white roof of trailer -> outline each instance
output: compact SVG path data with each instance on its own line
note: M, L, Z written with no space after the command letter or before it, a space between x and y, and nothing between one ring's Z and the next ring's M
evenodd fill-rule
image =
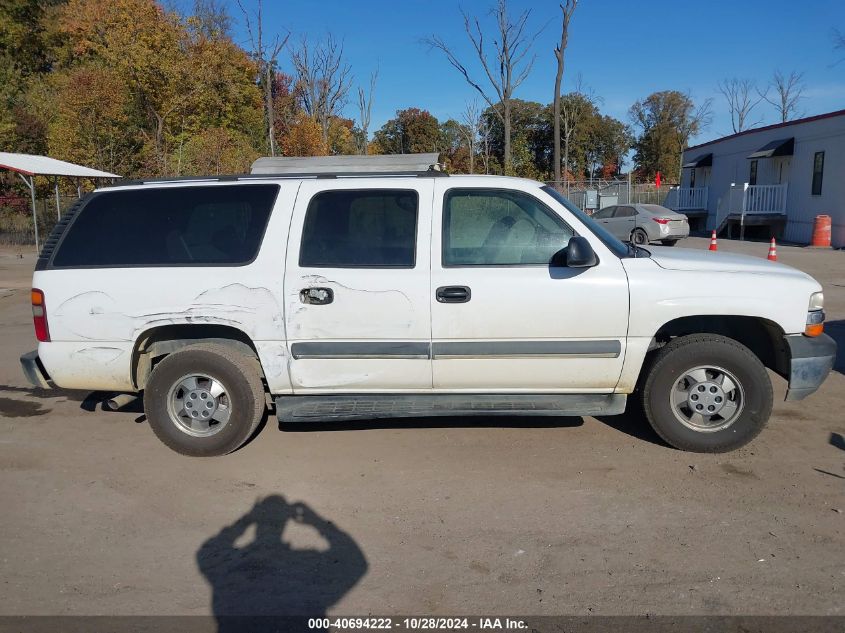
M52 158L45 156L15 153L0 152L0 167L29 176L43 175L48 176L82 177L89 178L122 178L119 175Z

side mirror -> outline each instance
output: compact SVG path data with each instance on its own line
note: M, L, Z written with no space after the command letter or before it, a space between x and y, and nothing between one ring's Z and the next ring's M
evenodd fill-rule
M581 236L574 236L570 240L567 246L556 253L553 257L551 263L554 266L563 266L571 268L584 268L596 266L599 260L587 239Z

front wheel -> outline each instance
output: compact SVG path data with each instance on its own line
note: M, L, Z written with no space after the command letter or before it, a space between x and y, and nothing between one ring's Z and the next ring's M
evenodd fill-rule
M642 246L648 244L648 236L644 230L639 228L637 228L632 231L631 236L631 242L635 245Z
M157 437L172 450L189 456L218 456L234 451L249 439L262 419L266 406L264 387L258 369L257 361L221 344L200 344L189 346L170 354L155 366L144 391L144 403L146 416Z
M712 333L678 337L667 344L657 355L646 378L643 389L643 403L646 416L653 428L667 443L680 450L715 453L732 451L746 445L762 431L770 416L773 398L771 382L765 368L757 357L746 347L732 339Z

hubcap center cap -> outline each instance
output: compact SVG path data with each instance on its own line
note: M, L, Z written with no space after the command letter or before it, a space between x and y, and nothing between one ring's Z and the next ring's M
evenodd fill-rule
M727 399L724 390L717 382L707 381L693 384L689 389L687 403L691 410L701 414L711 416L719 413L725 405Z
M188 391L184 394L184 406L185 410L192 419L205 420L210 420L217 410L218 406L216 398L205 389L200 388Z

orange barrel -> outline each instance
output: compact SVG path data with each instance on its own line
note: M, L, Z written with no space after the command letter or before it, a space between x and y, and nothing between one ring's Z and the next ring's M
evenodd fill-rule
M829 248L831 245L831 217L828 215L817 215L815 218L812 239L811 246L816 247L825 247Z

